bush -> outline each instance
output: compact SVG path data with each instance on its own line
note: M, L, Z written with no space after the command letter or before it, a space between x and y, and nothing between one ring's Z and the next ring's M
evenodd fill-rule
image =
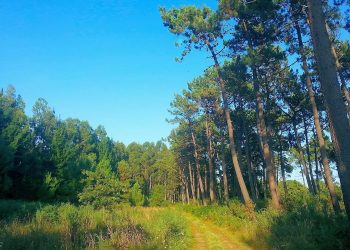
M132 206L142 206L144 202L143 196L141 191L140 186L138 182L136 182L130 190L129 201Z
M57 207L52 205L48 205L37 211L35 217L37 223L40 224L51 223L55 223L59 222L59 215Z
M0 200L0 220L10 220L15 218L19 220L30 219L35 213L42 205L42 203L36 202L25 202L17 200Z
M85 177L83 181L84 185L84 189L79 195L79 200L82 204L87 205L91 205L97 208L112 206L113 205L120 202L122 198L122 187L117 177L108 166L102 166L104 165L96 167L98 168L94 171L84 171Z
M326 213L323 211L318 209L316 204L310 204L307 206L301 207L297 209L295 208L291 211L284 212L274 218L269 226L270 235L268 238L269 245L274 249L322 249L326 250L331 249L350 249L350 242L349 238L350 232L347 218L343 215L335 215L331 213Z
M289 193L285 194L281 181L279 184L279 190L282 204L284 208L285 209L291 211L307 205L312 199L312 196L307 188L302 184L297 181L293 180L288 180L287 183L288 188L288 192Z

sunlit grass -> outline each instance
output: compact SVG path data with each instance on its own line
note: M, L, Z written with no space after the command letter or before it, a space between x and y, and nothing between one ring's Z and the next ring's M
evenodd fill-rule
M0 242L2 242L2 249L117 249L186 249L190 241L190 231L186 220L181 217L178 211L168 209L166 210L159 208L135 208L123 206L116 206L108 210L104 209L95 209L89 206L76 206L69 204L61 204L59 205L44 205L38 206L36 211L31 211L26 214L25 219L10 219L1 221ZM13 206L10 201L1 201L0 206L6 206L6 202ZM24 204L16 203L21 206ZM16 217L14 213L12 218Z

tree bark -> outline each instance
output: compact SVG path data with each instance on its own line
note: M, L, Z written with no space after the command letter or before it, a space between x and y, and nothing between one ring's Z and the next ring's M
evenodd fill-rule
M287 195L288 191L288 189L286 181L285 165L284 162L283 155L282 138L282 131L279 139L279 144L280 148L279 153L280 162L281 172L283 184L285 195Z
M350 96L349 91L347 87L344 79L341 74L340 72L339 74L341 81L341 88L346 101L346 106L348 115L349 123L350 121Z
M308 162L308 167L311 180L312 185L315 192L315 194L319 192L318 191L317 187L315 183L312 166L311 160L311 156L310 149L309 140L308 129L305 117L304 115L303 117L304 130L305 142L306 151Z
M255 184L256 177L255 173L251 159L251 155L249 143L249 137L245 122L243 117L242 122L243 129L246 137L245 143L245 147L247 160L247 165L249 181L251 192L252 196L253 194L254 199L256 199L258 198L257 193L255 189L256 185Z
M207 150L209 166L209 194L211 203L216 201L215 186L214 173L213 154L212 142L211 135L212 137L211 129L209 125L209 122L210 118L207 110L206 113L206 126L207 146Z
M184 186L181 186L180 193L181 193L182 201L184 201L184 196L186 197L186 201L188 205L190 202L189 190L188 183L188 179L185 174L185 172L180 166L179 168L182 184L183 182ZM185 192L182 190L185 189Z
M223 175L224 194L224 197L227 202L229 199L229 189L228 184L227 171L226 167L225 152L225 141L223 137L222 135L221 140L221 159Z
M315 166L316 182L317 187L320 193L321 188L320 190L320 188L319 175L320 177L319 165L318 156L317 147L316 136L315 127L313 127L314 143L314 152Z
M203 181L200 172L200 167L199 158L197 150L197 146L195 136L193 132L194 131L191 131L192 143L193 143L194 151L194 156L196 164L197 176L198 180L198 184L201 197L204 203L206 202L205 200L206 198Z
M192 199L195 200L196 200L196 195L195 188L194 177L193 179L192 168L190 160L188 163L188 168L190 181L191 187Z
M321 83L321 88L324 96L326 109L333 134L334 134L333 146L339 163L338 168L338 173L340 180L343 193L345 207L348 217L350 217L350 142L349 138L350 134L350 126L348 120L346 108L342 98L341 92L337 77L337 70L335 57L332 53L332 46L326 27L326 23L321 0L308 0L309 14L314 51L315 56Z

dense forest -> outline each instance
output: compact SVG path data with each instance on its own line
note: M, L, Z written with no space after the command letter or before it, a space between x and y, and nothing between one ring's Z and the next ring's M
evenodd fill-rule
M211 66L190 82L182 92L176 94L170 104L168 122L175 125L169 137L155 143L150 142L125 145L110 138L103 127L92 128L88 122L75 119L60 119L44 99L39 99L33 107L31 116L26 115L24 101L11 85L0 93L0 216L6 228L0 235L0 239L8 249L21 249L28 243L35 249L45 249L49 243L37 243L45 237L45 220L56 224L58 235L51 235L56 248L103 248L107 245L116 248L165 248L188 249L191 245L198 249L349 249L350 185L350 43L350 1L292 0L219 0L216 8L187 6L159 9L164 26L177 40L176 46L182 49L176 61L181 62L191 53L203 53ZM206 230L220 231L217 225L224 227L226 231L206 245L199 238ZM88 213L95 213L87 227L84 221ZM26 233L16 232L15 227L26 227ZM59 224L67 219L67 227L63 230ZM147 218L159 222L156 229ZM107 224L119 218L123 223ZM300 182L294 179L297 172L302 178ZM103 216L105 209L110 211L109 218ZM23 222L13 222L16 217Z
M14 87L10 86L6 91L2 91L0 95L1 129L1 198L48 201L77 202L92 204L97 207L109 205L115 202L129 202L134 205L152 204L159 205L165 200L174 201L178 182L177 166L173 155L164 142L138 144L132 143L126 147L123 143L111 140L102 126L93 129L88 122L75 119L60 120L44 99L39 99L32 108L33 116L28 118L24 111L24 103L20 95L16 95Z

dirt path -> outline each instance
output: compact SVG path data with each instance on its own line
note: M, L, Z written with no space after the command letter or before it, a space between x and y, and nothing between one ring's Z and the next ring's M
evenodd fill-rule
M191 249L226 249L233 249L235 250L240 249L244 249L238 246L240 245L234 242L234 241L225 230L209 222L203 221L189 214L185 214L186 218L191 222L191 227L193 238L193 243Z

